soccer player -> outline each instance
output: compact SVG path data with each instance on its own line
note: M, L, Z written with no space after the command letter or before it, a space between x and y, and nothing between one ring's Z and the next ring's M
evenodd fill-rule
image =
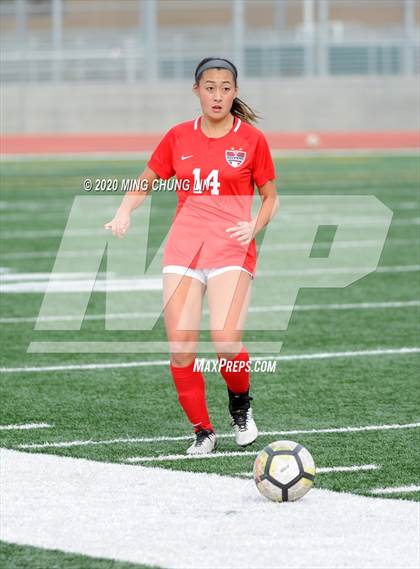
M195 365L203 296L207 290L212 341L218 356L220 371L227 385L230 418L237 444L243 447L254 442L258 434L251 407L249 354L241 341L256 264L255 237L266 225L278 209L278 199L274 182L275 170L267 142L262 132L250 124L258 119L253 110L237 96L237 69L229 60L218 58L205 58L196 67L193 91L200 101L202 116L177 125L167 132L153 153L141 177L147 188L141 195L126 194L115 216L105 227L121 239L129 228L131 211L142 203L156 180L167 180L176 175L178 183L178 204L164 251L163 272L164 320L170 350L170 369L181 406L194 428L195 440L187 450L187 454L204 454L212 452L217 446L216 436L207 410L204 375ZM251 211L255 184L258 188L261 204L257 215L252 218Z

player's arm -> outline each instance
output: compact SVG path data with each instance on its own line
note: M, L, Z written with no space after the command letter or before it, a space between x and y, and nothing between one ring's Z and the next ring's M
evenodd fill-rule
M231 237L235 238L240 242L245 245L249 244L251 241L267 224L277 212L279 207L279 200L275 185L274 180L269 180L260 187L258 189L262 202L257 214L251 221L241 221L236 224L236 226L229 228L226 231L231 233Z
M279 208L279 201L274 180L269 180L262 186L258 188L262 203L256 216L251 220L254 225L253 238L257 235L261 229L263 229L276 214Z
M139 190L127 192L124 197L113 219L104 225L105 229L110 229L113 235L122 238L129 228L130 222L130 216L132 211L140 206L153 188L153 182L160 177L147 166L139 177Z

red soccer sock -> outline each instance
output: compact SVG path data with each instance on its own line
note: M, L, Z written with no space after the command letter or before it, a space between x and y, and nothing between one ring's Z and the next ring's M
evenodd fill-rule
M229 390L235 393L243 393L249 391L250 381L249 355L244 345L238 354L232 359L225 360L221 366L220 371L224 379ZM219 361L222 359L218 356Z
M206 402L205 389L205 382L204 377L201 371L194 371L194 361L190 365L183 367L176 367L170 363L170 369L178 395L179 401L186 415L196 431L200 428L214 430L209 418Z

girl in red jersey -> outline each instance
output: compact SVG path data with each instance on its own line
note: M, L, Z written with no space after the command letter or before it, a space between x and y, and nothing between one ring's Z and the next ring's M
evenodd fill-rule
M129 227L131 211L140 205L156 180L170 178L175 175L183 188L178 190L178 205L164 252L163 271L164 319L170 350L170 369L181 406L194 428L195 439L187 454L207 454L216 448L216 436L207 411L204 376L195 366L203 297L207 289L212 341L218 355L221 373L226 383L229 397L229 412L237 444L244 447L254 442L258 435L250 404L249 354L241 341L256 264L255 236L263 229L277 211L278 199L274 183L275 171L267 142L262 132L251 125L257 118L252 109L237 97L237 69L229 60L218 58L206 58L197 65L193 90L200 100L203 115L194 120L179 124L169 130L154 151L141 177L142 187L148 187L141 196L126 194L113 220L104 225L116 236L123 237ZM262 202L257 215L252 219L251 211L255 183Z

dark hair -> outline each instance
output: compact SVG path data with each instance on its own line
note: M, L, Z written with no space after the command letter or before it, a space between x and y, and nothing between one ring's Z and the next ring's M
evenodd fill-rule
M196 84L198 85L199 81L205 70L214 68L219 69L226 69L232 72L234 80L235 86L237 86L237 80L238 72L236 66L229 60L222 58L209 57L200 61L196 68L194 75ZM231 110L231 114L248 123L257 122L260 117L258 115L254 110L243 101L237 97L235 97L232 104ZM213 60L214 62L214 66L210 65Z

